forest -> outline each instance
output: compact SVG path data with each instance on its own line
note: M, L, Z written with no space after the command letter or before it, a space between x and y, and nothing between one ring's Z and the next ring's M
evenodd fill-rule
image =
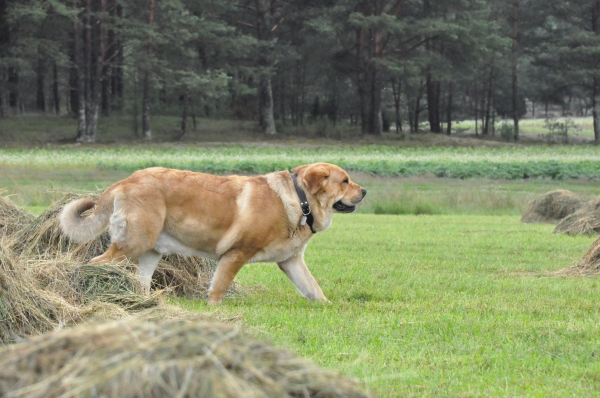
M98 118L129 114L141 119L141 139L152 140L152 115L181 115L180 139L186 135L188 119L196 116L257 121L265 135L276 135L280 126L317 122L353 124L364 135L378 135L390 130L403 136L423 130L451 135L455 121L476 120L475 133L481 136L493 135L496 119L510 119L509 139L519 141L519 122L529 105L534 116L547 116L549 106L560 106L562 115L593 116L594 142L600 141L600 0L583 0L552 2L541 0L85 0L0 0L0 115L3 119L30 112L70 116L78 120L73 140L95 142L98 136Z

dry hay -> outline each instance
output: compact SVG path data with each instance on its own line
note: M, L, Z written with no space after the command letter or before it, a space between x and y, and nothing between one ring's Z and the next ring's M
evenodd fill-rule
M0 238L4 236L11 236L31 223L35 218L32 214L16 205L7 197L0 196Z
M34 335L65 326L69 326L91 319L119 319L132 316L154 318L190 318L191 314L179 311L174 315L174 307L165 307L159 297L162 291L148 295L143 292L133 273L136 265L127 262L97 265L89 265L88 260L108 248L109 238L106 233L91 242L80 244L72 243L62 232L56 217L66 202L82 196L70 194L28 225L0 242L0 344L12 343L24 336ZM154 286L169 293L194 297L205 297L215 265L203 259L170 255L161 261L155 274ZM236 283L228 294L236 294L241 291ZM90 196L97 198L99 193ZM10 214L21 214L17 211Z
M521 218L521 222L526 223L556 223L579 209L582 203L580 198L570 191L566 190L556 190L547 193L536 199L530 201L526 209Z
M25 269L17 257L9 250L5 241L0 241L0 344L7 344L22 336L42 333L56 328L61 321L66 321L73 317L79 318L78 310L57 294L39 289L34 276Z
M75 259L85 262L105 252L110 244L110 237L106 231L93 240L82 244L71 242L69 238L63 234L57 217L64 205L79 198L88 197L95 201L103 193L101 191L84 194L78 194L70 193L55 203L45 212L16 234L12 248L16 252L24 255L50 257L68 253ZM210 283L216 264L212 261L200 258L172 255L168 255L163 258L153 276L153 286L158 289L167 289L175 295L197 298L206 298ZM238 283L233 283L227 295L239 294L240 290Z
M126 320L91 326L84 326L43 335L0 351L0 396L7 397L99 396L110 397L236 397L368 397L354 381L318 366L285 350L245 334L235 325L211 322L170 321L159 323Z
M160 295L156 293L148 295L144 293L136 278L127 268L127 264L119 264L91 265L79 262L68 254L46 259L16 256L4 241L0 243L0 323L0 344L11 343L25 336L35 335L61 327L74 325L88 319L116 319L133 316L138 312L162 305Z
M81 244L71 242L67 236L63 234L57 216L65 205L70 202L84 197L88 197L95 201L101 196L102 190L87 194L78 194L70 193L58 201L52 204L45 212L16 234L13 249L15 252L29 255L51 255L70 252L75 256L84 260L88 260L103 253L110 243L110 238L107 232L105 232L92 241Z
M600 233L600 198L597 198L582 205L577 211L561 220L554 229L553 233L563 233L569 235L575 235L582 234L591 235Z
M576 265L554 272L553 275L558 276L595 276L600 275L600 238L597 238L591 245Z

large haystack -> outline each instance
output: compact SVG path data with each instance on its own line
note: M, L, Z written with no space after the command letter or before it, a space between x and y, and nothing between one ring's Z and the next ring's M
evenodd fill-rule
M20 230L31 223L35 218L33 214L17 206L7 197L0 196L0 238L7 236L13 235Z
M219 323L172 321L159 323L142 323L129 320L90 326L83 326L44 335L0 351L0 397L15 397L95 396L102 397L236 397L368 397L354 381L318 366L287 351L245 334L235 325Z
M553 232L554 233L563 233L569 235L587 234L586 235L600 234L600 198L597 198L582 205L577 211L561 220L557 225Z
M119 319L132 316L142 311L161 306L162 302L158 294L145 294L134 275L127 268L128 264L109 264L93 266L79 261L68 254L47 258L17 256L10 250L5 242L0 242L0 345L11 343L23 337L42 333L61 327L74 325L88 319Z
M523 214L521 220L524 223L556 223L578 210L582 203L580 198L570 191L566 190L557 190L549 192L534 200L530 201L527 208Z
M71 242L69 238L63 234L57 217L64 205L74 200L84 197L89 197L96 201L103 191L84 194L68 194L62 199L54 204L44 213L14 235L13 250L21 255L50 257L68 254L81 262L87 262L92 258L101 254L107 249L110 243L110 236L105 232L92 241L81 244ZM167 288L173 294L197 298L206 297L212 275L216 266L214 262L205 259L175 255L164 256L153 277L153 286L159 289ZM234 295L239 292L239 285L235 282L227 294Z

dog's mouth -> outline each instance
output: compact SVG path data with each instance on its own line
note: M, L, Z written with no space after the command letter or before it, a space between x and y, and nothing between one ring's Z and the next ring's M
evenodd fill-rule
M355 211L356 210L356 206L351 206L345 205L341 200L333 204L333 206L334 210L340 213L351 213Z

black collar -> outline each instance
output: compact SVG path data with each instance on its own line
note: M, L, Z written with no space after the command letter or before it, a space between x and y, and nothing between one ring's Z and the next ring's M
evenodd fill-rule
M314 218L312 214L311 209L304 191L297 183L297 173L291 173L293 180L294 186L296 190L298 197L299 197L303 215L301 221L301 225L307 224L314 235L317 231L313 229Z

